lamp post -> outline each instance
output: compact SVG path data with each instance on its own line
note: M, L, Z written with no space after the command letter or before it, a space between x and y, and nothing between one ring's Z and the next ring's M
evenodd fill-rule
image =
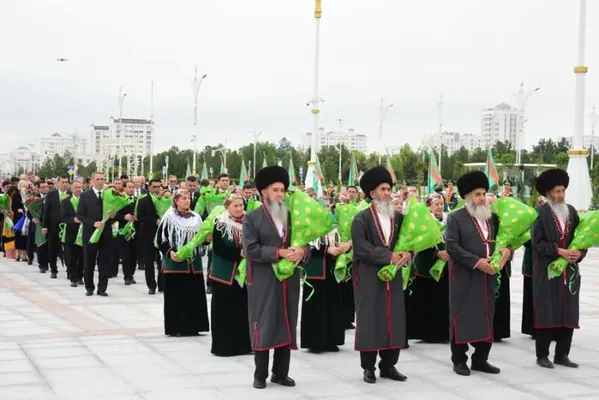
M338 171L339 177L338 175L339 183L339 190L341 190L342 180L342 160L343 138L343 119L341 116L338 120L340 128L339 133L340 131L339 142L339 164Z
M192 82L194 105L193 111L194 113L194 130L193 141L194 145L193 152L193 164L192 173L195 177L196 173L196 163L197 143L196 145L197 139L196 135L197 125L197 107L199 95L200 88L203 81L207 76L207 73L198 78L198 72L196 66L194 75L194 79Z
M591 170L593 170L594 164L594 159L595 145L594 147L595 130L596 126L599 121L599 114L596 113L596 109L594 104L593 107L592 111L588 116L590 122L591 128L591 142L590 146L591 150L591 155L590 166Z
M122 138L124 134L122 119L122 112L125 98L127 94L122 92L121 87L119 87L119 96L118 100L119 104L119 123L117 131L119 134L119 148L118 155L119 159L118 166L118 175L121 176L122 174L122 154L123 150L122 145Z
M522 149L524 146L524 128L526 120L525 117L525 111L528 101L533 94L540 90L539 86L533 90L525 92L524 87L524 82L521 82L520 88L518 92L514 95L516 98L516 106L520 112L518 123L518 128L515 143L517 153L516 156L516 165L522 165L521 155Z
M227 148L226 144L226 140L225 138L224 146L212 150L212 157L214 157L215 152L219 152L221 155L221 159L223 163L223 167L228 174L227 165L227 153L229 149Z
M573 71L576 75L576 90L574 131L572 147L568 152L569 157L568 172L570 179L570 183L568 189L568 201L579 211L584 211L589 209L591 203L592 191L588 165L586 159L588 155L588 150L584 149L583 143L584 127L585 76L588 69L585 65L586 0L580 0L579 21L578 64L574 67Z
M253 166L252 164L253 170L253 177L255 180L256 172L256 148L258 139L262 132L257 132L254 130L255 131L251 131L254 140L253 141Z
M387 112L390 108L394 106L394 104L386 105L384 103L383 98L381 98L381 102L378 111L379 109L379 140L382 146L383 146L383 150L379 155L379 165L382 165L382 153L385 152L386 154L386 146L384 145L383 138L383 126L385 117Z
M318 184L317 179L315 179L316 171L316 164L319 124L318 119L319 111L319 104L323 101L319 97L319 62L320 40L320 22L322 15L322 0L315 0L314 16L315 22L315 48L314 71L314 95L313 99L309 101L307 105L311 107L311 112L313 116L313 128L311 140L311 152L305 179L305 188L314 188L318 198L322 198L322 188L322 184Z
M439 138L439 163L438 161L439 172L442 177L442 156L443 158L442 152L443 140L442 136L443 124L443 93L441 93L440 96L440 100L438 104L438 110L439 116L438 114L439 122L439 132L438 130Z

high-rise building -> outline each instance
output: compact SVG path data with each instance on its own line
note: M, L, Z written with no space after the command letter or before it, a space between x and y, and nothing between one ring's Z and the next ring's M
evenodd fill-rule
M469 151L473 151L479 148L485 148L485 141L483 136L466 133L464 134L457 132L443 132L440 134L432 135L425 138L421 144L421 149L424 150L431 148L435 149L438 152L442 145L444 153L445 151L450 155L454 153L463 147Z
M104 139L110 139L110 126L91 125L90 142L90 152L95 159L99 157L101 153L102 143Z
M355 151L366 152L368 148L367 143L368 145L367 135L358 133L354 129L350 129L346 132L325 132L323 128L319 129L318 146L317 151L324 146L339 146L340 142L346 148L351 151ZM311 133L305 133L302 138L302 148L307 150L311 145Z
M76 134L68 134L54 133L46 137L41 138L39 142L39 152L42 164L47 158L52 158L56 155L63 156L68 153L77 158L77 163L87 164L89 160L88 141L85 137L80 136Z
M524 120L522 111L512 107L504 102L492 108L481 110L481 134L484 139L484 144L485 148L489 148L499 141L504 142L509 142L514 149L524 145L524 141L521 135L523 131L523 124Z

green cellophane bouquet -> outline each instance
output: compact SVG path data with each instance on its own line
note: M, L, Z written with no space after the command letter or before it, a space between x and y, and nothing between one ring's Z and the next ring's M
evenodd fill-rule
M103 223L106 224L112 214L115 214L132 202L128 198L116 193L115 193L113 189L107 189L102 192L103 199L102 220ZM103 231L105 227L100 228L96 228L90 238L89 243L94 244L98 243L101 237Z
M325 207L305 193L297 190L293 195L290 196L291 230L290 247L302 247L315 240L327 234L334 229L334 224L330 215ZM272 264L274 272L280 282L294 275L295 264L289 260L284 259Z
M59 232L59 237L61 241L61 243L65 244L66 242L66 232L67 224L65 223L60 223L59 226L60 231ZM74 196L70 196L69 199L74 210L77 211L79 199ZM81 230L81 225L79 225L79 230Z
M215 207L219 206L223 206L226 199L231 193L229 191L217 193L215 188L209 187L205 187L200 190L200 198L197 203L194 211L202 216L206 210L209 214L213 211Z
M496 294L498 294L501 285L500 262L502 256L499 250L509 246L513 246L522 240L523 235L530 234L530 230L538 215L535 209L512 197L501 197L492 204L492 210L499 220L499 228L495 240L495 250L491 257L490 264L496 271L497 283Z
M247 207L246 212L250 212L256 209L262 205L263 204L259 201L254 199L249 199L247 205Z
M170 196L165 196L159 197L159 196L155 194L151 194L151 197L157 213L160 219L161 218L162 218L166 212L172 205L172 197Z
M574 232L574 236L567 250L586 250L594 246L599 245L599 211L587 211L580 221ZM569 265L568 261L561 256L556 260L548 265L548 275L549 279L560 277ZM576 281L578 273L573 274L568 284L571 294L572 292L573 283Z
M25 201L24 205L27 210L31 215L35 219L41 220L41 216L43 208L43 199L35 197L30 197ZM42 234L42 228L41 223L36 224L35 237L35 242L38 247L44 245L47 241L47 237Z
M431 276L435 281L439 282L443 274L443 272L446 266L447 262L441 259L437 259L433 265L430 269L429 272ZM447 226L442 224L439 222L441 225L442 233L446 231L447 227Z
M0 196L0 212L5 215L4 216L4 229L12 230L13 226L14 226L13 222L9 216L10 208L10 198L7 194L3 194L1 195Z
M354 218L359 212L356 204L340 204L336 206L335 212L337 219L337 223L340 242L347 242L351 240L351 226ZM336 261L334 270L335 280L339 283L348 277L348 265L353 256L353 251L350 250L348 253L338 255Z
M216 206L202 223L198 232L191 241L176 251L175 257L180 260L193 260L194 251L198 246L202 245L213 232L216 218L222 214L225 210L224 206Z
M356 204L356 206L358 211L359 212L368 208L371 206L371 203L370 203L365 200L363 200Z
M393 250L394 253L403 252L420 252L437 244L442 241L441 232L441 225L431 213L425 203L418 203L414 196L409 201L407 213L404 216L398 239ZM377 274L380 280L387 282L395 278L397 270L397 265L391 264L380 268ZM411 265L402 268L402 273L404 290L406 289L412 274L412 269Z
M120 235L123 236L126 241L130 241L131 240L135 237L136 233L135 225L135 221L128 221L119 232ZM139 200L140 200L147 195L142 195L137 198L137 199L134 210L134 215L137 219L138 213L138 208Z
M247 275L247 263L245 258L242 258L235 272L235 279L239 285L240 287L244 287L246 281Z

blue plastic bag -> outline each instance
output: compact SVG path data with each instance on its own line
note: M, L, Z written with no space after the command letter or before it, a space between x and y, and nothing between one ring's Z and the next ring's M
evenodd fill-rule
M27 218L26 215L23 215L15 225L14 223L13 230L15 232L21 232L24 226L25 222Z

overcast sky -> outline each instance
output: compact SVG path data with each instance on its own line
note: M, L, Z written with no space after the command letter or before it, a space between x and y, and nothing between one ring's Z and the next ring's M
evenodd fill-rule
M284 136L298 143L303 132L311 131L313 120L306 103L313 96L314 33L313 0L172 0L168 2L153 0L23 0L3 2L0 18L0 152L55 132L89 134L90 124L107 124L111 116L118 116L118 86L127 93L123 117L146 118L150 116L150 86L154 80L154 110L158 151L173 145L190 147L193 124L193 99L191 85L195 65L208 76L201 89L198 108L200 147L227 139L230 146L237 147L251 141L250 130L264 131L263 139L274 140ZM385 142L390 145L419 144L421 137L438 130L437 101L444 92L444 127L451 132L480 133L480 111L502 102L512 103L521 81L529 88L542 88L528 103L527 146L541 138L572 135L575 79L572 69L577 63L579 2L574 0L430 0L410 1L388 0L323 0L320 95L327 101L321 106L321 127L335 131L342 116L344 129L352 128L369 136L372 151L378 140L378 107L381 97L394 104L385 121ZM599 39L599 2L588 2L586 114L599 99ZM70 59L67 63L56 63L57 56Z

